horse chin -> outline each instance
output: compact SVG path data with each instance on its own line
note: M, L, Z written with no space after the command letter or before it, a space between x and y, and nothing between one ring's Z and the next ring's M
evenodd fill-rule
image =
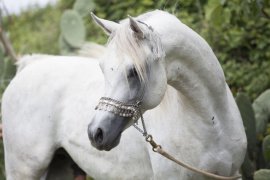
M110 145L105 146L104 150L107 151L109 151L119 145L121 137L122 132L119 133L119 134L115 139Z
M91 145L97 149L97 150L102 151L109 151L119 145L121 137L122 132L120 132L112 142L105 143L103 144L99 144L95 143L92 141L91 140Z

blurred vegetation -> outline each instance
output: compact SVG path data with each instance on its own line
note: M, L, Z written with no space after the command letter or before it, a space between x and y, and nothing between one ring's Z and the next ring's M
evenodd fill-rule
M17 54L37 53L46 54L58 54L58 47L56 39L58 38L59 30L59 23L61 14L61 10L55 7L47 6L48 7L39 9L38 7L32 7L29 11L23 12L18 16L12 14L12 23L9 18L3 18L3 27L6 31L10 32L10 41L14 49Z
M60 22L63 17L65 22L64 12L67 10L71 12L67 16L72 16L78 23L82 24L83 29L75 29L79 32L84 31L84 36L79 38L85 41L93 41L101 44L105 44L108 38L105 34L93 21L88 14L91 10L98 16L109 20L118 21L127 17L127 14L135 17L142 13L156 9L165 10L173 14L199 34L206 39L218 58L224 71L227 82L234 95L238 92L245 92L251 102L263 92L270 87L270 0L161 0L157 1L151 0L131 0L127 1L117 0L79 0L61 0L55 5L49 5L44 8L34 7L30 7L28 11L23 12L19 15L13 15L3 18L3 23L2 27L9 36L9 40L13 47L18 57L24 54L40 53L43 54L67 54L76 50L78 44L70 43L66 26L71 26L67 19L65 23ZM0 90L0 98L12 75L14 75L14 65L9 78L3 76L11 64L11 59L7 60L8 55L5 51L3 56L0 55L1 83ZM0 147L0 161L2 161L3 152ZM261 168L255 165L255 170Z
M94 6L94 12L97 16L111 20L116 21L126 18L128 14L135 16L154 9L161 9L175 14L179 19L205 38L210 45L217 56L224 70L227 82L234 94L240 91L246 92L249 97L253 100L266 89L270 87L270 9L269 0L191 0L187 1L183 0L162 0L158 1L150 0L131 0L127 1L115 0L110 1L104 0L87 0L91 6L86 6L86 9L81 9L80 5L75 4L76 0L63 0L54 6L50 5L44 8L33 7L18 16L12 15L13 23L6 17L3 22L5 30L10 32L10 41L16 53L19 54L39 53L44 54L61 54L58 43L63 41L59 37L61 32L60 23L63 12L67 9L73 9L83 13L81 17L84 23L85 35L84 40L96 42L102 44L106 43L107 37L93 21L88 14Z

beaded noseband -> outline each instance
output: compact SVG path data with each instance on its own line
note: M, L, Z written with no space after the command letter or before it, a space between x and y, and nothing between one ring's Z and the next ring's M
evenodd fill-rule
M132 104L128 104L115 100L111 98L106 97L102 97L99 102L100 103L96 106L95 110L102 110L107 111L115 115L117 115L123 117L132 117L133 122L134 122L133 126L145 136L147 136L148 135L146 129L143 117L141 112L140 105L141 107L141 102L137 100L136 103ZM138 120L141 117L143 128L143 130L142 130L137 126L135 124Z
M95 110L102 110L107 111L116 115L123 117L132 117L132 120L137 121L140 116L140 101L138 101L134 104L126 104L122 102L106 97L102 97L99 102L100 103L96 106Z

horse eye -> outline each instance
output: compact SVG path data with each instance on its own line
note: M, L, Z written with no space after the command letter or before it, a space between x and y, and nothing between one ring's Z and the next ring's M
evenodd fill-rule
M128 74L128 77L138 77L138 74L136 69L135 68L131 68Z

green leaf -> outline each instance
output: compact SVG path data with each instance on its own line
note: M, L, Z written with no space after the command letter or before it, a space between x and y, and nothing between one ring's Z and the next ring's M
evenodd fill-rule
M223 22L223 18L222 16L223 12L223 8L221 3L219 1L215 0L209 0L207 6L205 8L205 16L206 20L207 20L214 24L215 25L219 25Z
M256 0L256 3L259 9L261 10L262 9L265 2L265 0Z
M222 5L224 5L226 2L226 0L219 0Z
M221 3L219 1L213 0L209 0L206 6L205 7L205 16L206 20L211 20L213 15L213 11L221 6Z

